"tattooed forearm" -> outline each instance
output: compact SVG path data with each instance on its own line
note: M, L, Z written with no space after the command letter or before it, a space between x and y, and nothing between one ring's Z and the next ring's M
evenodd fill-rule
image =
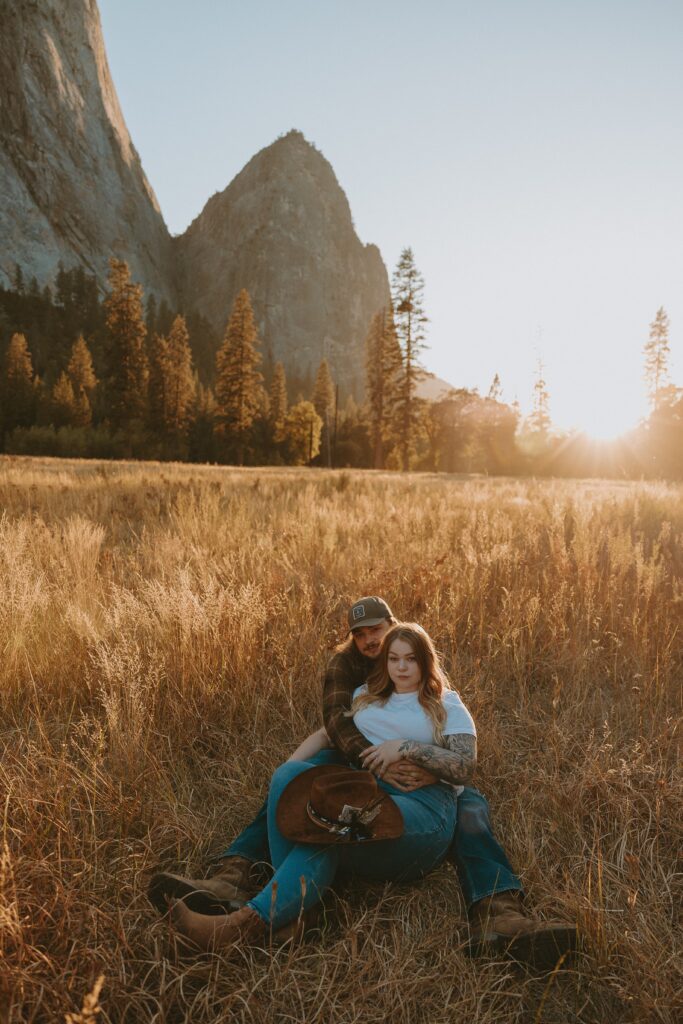
M424 768L443 781L461 785L469 782L475 772L477 753L476 737L468 734L453 734L445 737L446 747L409 740L404 740L399 749L403 758L409 758L417 764Z

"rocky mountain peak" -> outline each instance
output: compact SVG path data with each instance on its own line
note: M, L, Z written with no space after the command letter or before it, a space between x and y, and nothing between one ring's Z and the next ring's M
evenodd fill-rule
M175 240L181 300L200 309L222 331L238 290L248 288L268 361L282 360L288 369L300 375L312 374L326 357L336 378L349 389L359 393L364 359L364 342L372 315L388 301L389 287L385 268L377 247L362 244L355 233L349 203L327 159L295 129L256 154L223 192L213 196L184 234Z

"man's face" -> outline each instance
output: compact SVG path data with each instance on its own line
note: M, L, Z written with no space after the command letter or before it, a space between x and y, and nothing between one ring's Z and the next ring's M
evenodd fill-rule
M381 623L371 626L360 627L352 631L353 638L358 651L363 655L374 659L379 655L383 638L390 628L390 624L388 620L383 620Z

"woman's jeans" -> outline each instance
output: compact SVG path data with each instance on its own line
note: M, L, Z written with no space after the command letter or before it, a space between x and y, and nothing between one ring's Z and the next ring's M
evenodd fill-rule
M499 892L522 889L521 882L514 872L502 848L493 834L487 801L479 791L466 786L457 801L457 818L455 832L448 856L456 868L467 908L479 900ZM267 800L262 806L254 819L219 857L240 856L255 863L262 862L271 863L268 835ZM336 750L326 749L309 759L307 767L316 764L347 764ZM370 848L361 844L364 851ZM370 844L376 847L383 844Z
M455 826L457 799L451 786L439 783L406 794L379 780L378 786L391 795L401 811L404 827L401 837L376 842L317 844L296 843L285 838L277 826L276 811L282 792L292 779L313 767L313 760L284 763L276 770L272 778L267 805L268 838L274 875L262 891L247 904L276 930L290 922L305 910L319 902L330 887L340 867L362 877L374 880L411 881L423 877L444 860L450 846Z

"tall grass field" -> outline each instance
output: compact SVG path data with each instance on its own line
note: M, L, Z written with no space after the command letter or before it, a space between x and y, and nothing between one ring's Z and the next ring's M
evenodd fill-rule
M681 863L683 808L679 755L683 661L683 488L655 483L463 479L444 476L0 459L0 1014L1 1023L169 1022L511 1024L518 1022L667 1022L681 1021ZM343 638L345 608L362 594L382 594L400 618L419 621L429 631L478 727L480 763L476 783L489 799L495 826L536 913L578 920L586 952L543 976L505 960L466 957L467 919L454 870L448 863L415 886L348 884L334 897L323 931L307 943L185 960L176 957L167 922L158 918L144 896L149 876L158 869L200 873L260 807L272 771L306 733L320 725L321 674L335 644Z

